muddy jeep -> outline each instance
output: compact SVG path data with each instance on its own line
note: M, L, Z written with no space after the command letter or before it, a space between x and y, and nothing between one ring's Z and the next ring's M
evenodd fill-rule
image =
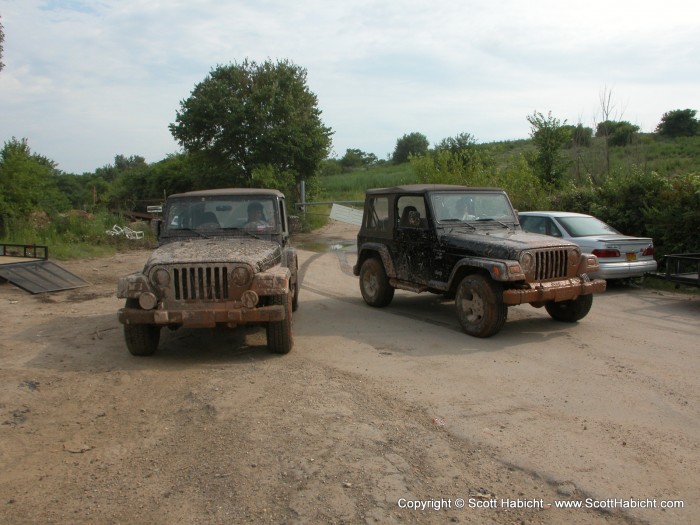
M161 328L176 329L180 327L196 328L235 327L246 324L267 324L267 346L274 353L285 354L292 349L292 311L297 308L299 287L297 253L289 244L289 230L284 195L277 190L255 189L217 189L176 194L167 198L161 220L155 222L159 245L150 256L142 272L120 278L116 296L126 299L125 307L119 310L118 319L123 324L126 343L131 354L140 356L153 354L158 346Z
M359 276L361 293L366 303L375 307L385 307L392 301L395 289L442 294L454 298L460 324L465 332L475 337L488 337L500 331L506 320L508 306L528 303L535 307L544 307L554 320L574 323L587 315L592 305L592 293L605 291L605 280L590 280L587 274L599 268L596 256L583 254L575 244L551 237L523 232L505 191L495 188L474 188L446 185L411 185L367 191L362 225L358 235L358 260L352 271Z

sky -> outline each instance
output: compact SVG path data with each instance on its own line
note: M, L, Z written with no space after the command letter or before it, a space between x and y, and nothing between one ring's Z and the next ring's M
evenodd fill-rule
M700 4L695 1L593 0L582 2L539 0L256 0L0 0L0 19L5 35L0 82L0 141L26 138L32 152L52 159L63 172L81 174L114 163L115 155L140 155L152 164L182 150L168 131L181 104L217 65L286 60L306 69L308 88L317 95L322 122L334 130L332 156L340 159L348 149L358 149L384 159L393 153L397 140L407 133L422 132L433 146L443 139L468 132L478 143L529 138L531 129L526 117L536 112L592 128L603 119L601 97L608 94L611 120L626 120L651 133L667 111L700 108Z

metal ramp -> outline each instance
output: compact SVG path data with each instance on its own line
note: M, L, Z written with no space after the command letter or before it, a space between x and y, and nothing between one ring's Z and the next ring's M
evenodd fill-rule
M16 245L2 244L0 252L0 278L4 279L24 290L33 294L58 291L87 286L91 284L48 259L48 248L44 246L32 245Z

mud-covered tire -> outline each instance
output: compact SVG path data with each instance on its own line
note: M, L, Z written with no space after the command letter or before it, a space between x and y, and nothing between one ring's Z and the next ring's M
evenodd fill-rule
M390 285L382 263L376 258L368 258L362 264L359 278L361 294L368 305L375 307L384 307L391 303L394 296L395 289Z
M293 312L297 311L298 307L298 301L300 285L298 271L295 271L293 282L290 281L290 290L292 297L292 310Z
M153 355L157 348L159 343L161 327L156 325L142 324L124 324L124 335L127 347L130 353L135 356L148 356Z
M125 342L130 353L135 356L148 356L153 355L157 348L159 343L161 327L157 325L139 324L124 324L124 332ZM137 299L126 299L125 308L140 308Z
M545 304L545 308L548 313L554 320L571 323L576 322L582 319L588 314L591 309L593 301L593 296L589 294L580 296L574 300L564 301L558 302L550 301Z
M503 291L501 285L490 280L485 276L477 274L473 274L465 277L458 286L455 297L455 305L458 318L462 329L469 335L484 338L492 336L501 330L507 318L507 307L503 301Z
M274 296L272 298L272 304L281 304L286 306L285 318L280 321L267 322L267 346L270 351L277 354L285 354L289 353L293 346L292 327L292 293Z

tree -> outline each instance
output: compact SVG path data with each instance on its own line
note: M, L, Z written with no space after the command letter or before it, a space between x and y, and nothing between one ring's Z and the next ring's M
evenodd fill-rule
M65 211L68 207L68 200L58 189L55 176L57 172L55 163L44 157L31 152L26 139L19 140L14 137L6 142L0 152L0 185L3 189L0 195L0 225L6 224L8 220L25 217L34 211L40 210L48 212Z
M562 122L552 116L550 111L546 117L541 112L534 112L533 115L528 115L527 119L531 126L531 131L530 135L537 151L532 162L534 171L545 184L556 187L560 186L569 163L561 154L562 147L570 141L570 131L565 125L566 121Z
M115 156L114 165L107 165L96 169L95 174L101 177L108 182L112 182L117 178L120 173L131 170L142 170L146 168L147 164L144 157L136 155L128 157L120 154Z
M574 148L576 149L584 147L588 147L591 145L593 134L592 128L586 127L579 123L575 126L571 125L564 126L570 134L571 139L568 147Z
M454 153L460 151L472 148L476 145L476 141L472 135L468 133L461 133L456 136L446 138L439 142L435 147L435 151L444 150L448 150Z
M367 167L377 164L378 160L376 156L372 153L366 153L359 149L347 149L345 155L339 160L342 167L347 169Z
M662 118L655 131L660 135L671 138L686 136L693 136L700 133L700 122L695 117L697 111L689 109L681 110L680 109L664 113Z
M634 125L626 121L614 121L606 120L606 121L599 123L596 129L595 137L604 137L608 146L626 146L632 143L639 131L639 126Z
M306 70L287 61L257 63L246 60L241 64L218 65L200 84L196 85L189 98L182 101L174 123L169 126L171 133L183 148L218 176L215 183L223 185L252 185L255 168L270 167L280 174L291 173L296 181L314 177L330 148L332 131L322 123L316 97L306 85Z
M425 155L428 151L429 143L427 138L423 134L416 132L403 135L397 142L392 158L392 162L395 164L399 164L407 162L410 156L420 156Z
M579 181L581 179L583 159L582 150L591 146L593 134L593 128L585 127L580 122L575 126L569 125L565 127L569 133L571 138L570 142L565 146L573 151L574 159L574 173L575 181Z

